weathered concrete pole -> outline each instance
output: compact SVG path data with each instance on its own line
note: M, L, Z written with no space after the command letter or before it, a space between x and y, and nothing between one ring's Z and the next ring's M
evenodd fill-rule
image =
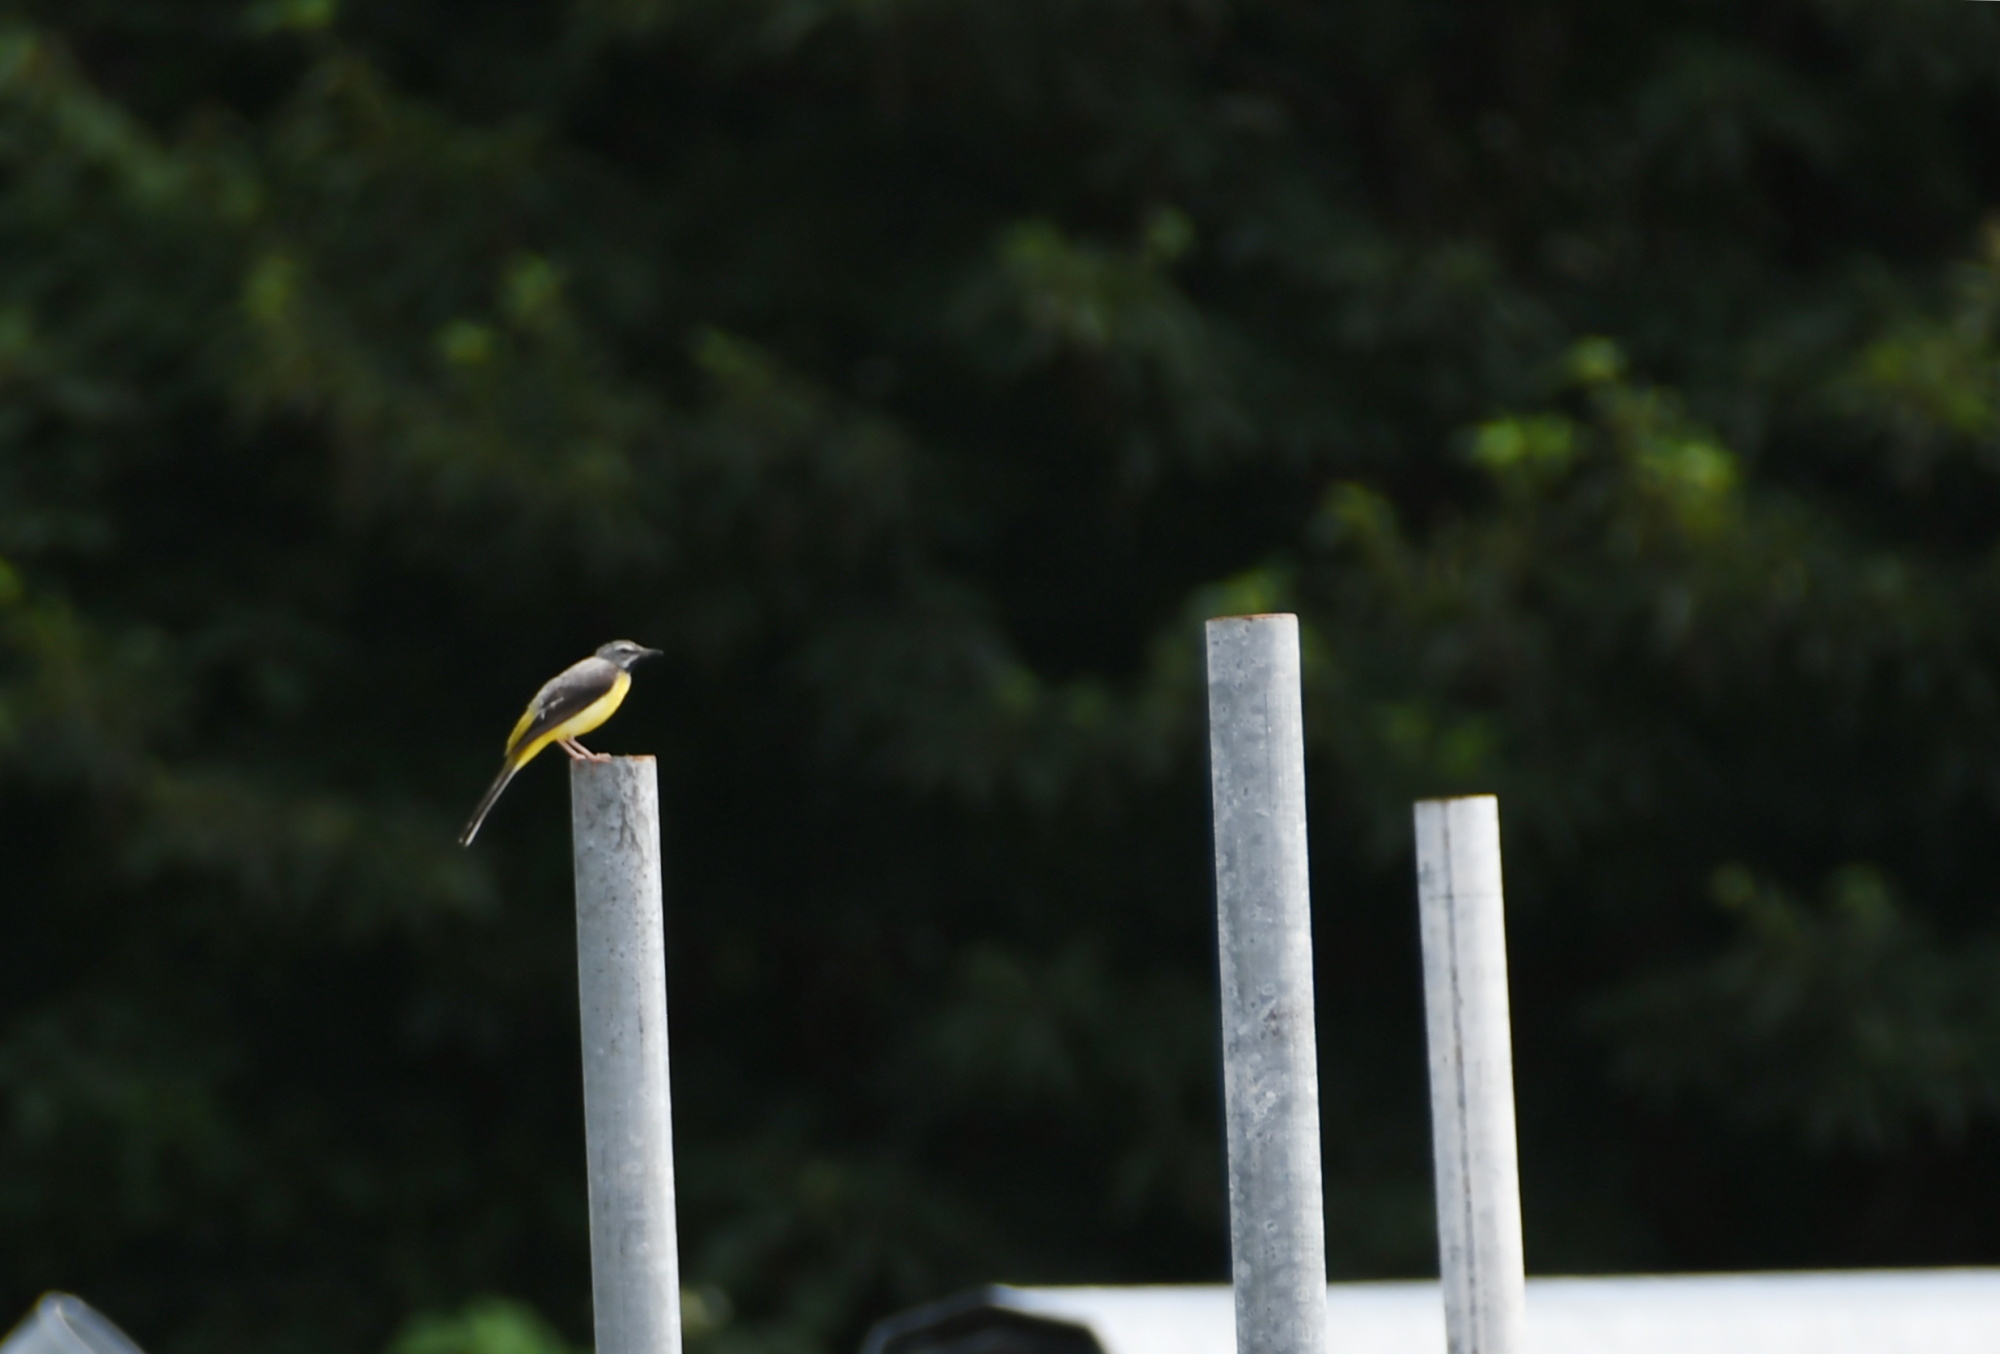
M1299 639L1294 615L1263 615L1209 620L1206 632L1230 1207L1237 1354L1325 1354L1327 1296L1308 874Z
M1525 1346L1525 1287L1513 1089L1501 861L1497 800L1489 796L1418 802L1415 807L1421 939L1424 959L1441 1276L1449 1354L1521 1354Z
M616 757L601 761L571 761L571 785L595 1339L596 1354L678 1354L681 1348L677 1243L670 1106L659 817L655 763L651 757Z

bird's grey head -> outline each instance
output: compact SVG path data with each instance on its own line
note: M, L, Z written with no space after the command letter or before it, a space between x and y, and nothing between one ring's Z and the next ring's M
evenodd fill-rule
M628 640L616 640L603 645L596 652L596 656L615 664L620 668L629 670L634 664L643 659L660 655L661 651L644 647Z

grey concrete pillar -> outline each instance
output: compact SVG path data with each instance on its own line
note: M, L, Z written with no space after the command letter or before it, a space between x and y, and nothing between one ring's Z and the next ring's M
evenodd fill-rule
M1289 615L1216 618L1206 624L1210 734L1233 1275L1238 1354L1324 1354L1327 1298L1307 852L1299 642L1296 618Z
M679 1288L669 1080L659 818L655 763L651 757L620 757L599 761L571 761L571 780L585 1117L596 1354L680 1354Z

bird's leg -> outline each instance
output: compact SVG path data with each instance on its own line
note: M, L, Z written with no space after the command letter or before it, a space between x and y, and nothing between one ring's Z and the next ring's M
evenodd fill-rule
M563 740L566 746L566 750L570 750L573 756L578 756L582 759L601 763L612 760L609 754L603 754L593 753L576 739L572 738Z
M591 760L590 754L572 739L565 738L557 740L557 744L572 761Z

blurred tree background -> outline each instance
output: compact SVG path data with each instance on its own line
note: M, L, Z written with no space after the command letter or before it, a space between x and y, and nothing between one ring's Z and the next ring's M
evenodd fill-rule
M1214 1281L1226 1273L1198 621L1226 610L1295 608L1306 624L1330 1246L1338 1276L1421 1275L1434 1265L1408 804L1423 793L1498 791L1507 835L1529 1261L1538 1272L2000 1262L2000 223L2000 11L1950 0L1454 4L1423 0L14 0L0 22L0 1318L52 1285L85 1293L156 1351L555 1350L589 1341L572 940L561 765L531 767L468 854L451 844L521 703L547 675L615 635L667 648L601 744L661 757L684 1243L698 1351L838 1352L887 1309L981 1280Z

